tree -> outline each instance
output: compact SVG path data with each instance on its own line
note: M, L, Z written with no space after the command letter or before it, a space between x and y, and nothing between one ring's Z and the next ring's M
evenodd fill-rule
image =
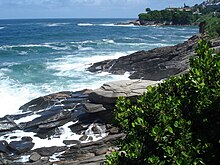
M152 10L150 8L146 8L145 10L146 12L150 12Z

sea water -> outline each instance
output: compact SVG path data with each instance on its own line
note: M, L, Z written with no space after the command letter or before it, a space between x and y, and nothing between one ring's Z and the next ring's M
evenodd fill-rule
M136 51L153 49L154 47L168 46L183 42L193 35L198 33L198 28L189 26L144 26L122 25L114 25L120 22L127 22L133 19L35 19L31 20L0 20L0 117L9 114L19 113L19 107L23 104L37 97L61 91L68 90L73 91L87 88L92 89L100 87L105 82L124 79L128 79L129 73L122 75L114 75L107 73L91 73L86 70L92 63L108 59L113 59L130 54Z

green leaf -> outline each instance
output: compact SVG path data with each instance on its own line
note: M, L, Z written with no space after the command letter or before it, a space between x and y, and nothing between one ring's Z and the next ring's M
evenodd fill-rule
M170 127L167 127L167 130L171 133L173 134L173 130L172 127L168 126Z

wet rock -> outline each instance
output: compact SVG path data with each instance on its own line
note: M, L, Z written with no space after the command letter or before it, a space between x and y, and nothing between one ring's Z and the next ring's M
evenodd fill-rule
M64 123L66 123L61 120L65 120L69 118L70 120L71 116L71 111L65 110L62 110L58 111L50 111L46 114L34 119L34 120L31 121L26 123L26 127L25 125L24 129L33 128L31 127L39 128L39 125L41 125L41 129L42 128L46 129L46 127L50 128L60 126ZM56 123L53 123L54 122Z
M66 150L68 148L65 146L61 147L55 146L51 147L44 147L33 150L42 156L45 156L43 157L47 156L51 156L55 153L58 153Z
M12 165L13 163L13 161L5 159L0 159L0 165Z
M82 141L86 141L88 137L87 135L84 135L80 137L79 140Z
M66 145L80 145L82 143L80 141L76 140L65 140L62 142Z
M30 141L13 141L9 143L8 148L11 152L18 154L24 153L29 151L34 147L34 143Z
M107 153L108 149L109 148L103 147L101 148L99 148L95 153L96 156L102 155Z
M30 111L36 111L47 108L54 105L54 104L60 100L65 99L69 97L71 97L71 95L72 93L68 91L63 91L65 92L61 92L53 94L52 94L45 96L34 99L20 107L19 109L23 111L23 112Z
M101 88L95 90L90 94L89 95L89 99L92 103L101 104L111 104L115 103L119 96L123 96L127 98L131 99L131 101L136 102L136 99L146 91L146 87L150 85L154 85L158 82L147 80L122 80L120 81L110 82L103 84Z
M43 124L38 125L38 128L42 130L43 129L49 129L61 126L69 122L70 121L70 117L69 119L57 121L49 123Z
M8 116L4 116L6 117L0 118L0 132L9 131L15 130L19 129L18 125L12 120L14 119L12 119Z
M85 102L87 99L88 98L69 98L65 100L60 103L65 104L78 103Z
M29 159L31 162L35 162L41 159L41 155L36 152L34 152L30 155Z
M183 43L173 46L169 46L157 48L147 51L141 51L133 53L133 54L121 57L118 59L107 61L96 63L92 66L87 69L92 72L103 71L115 74L123 74L128 71L131 75L128 77L131 79L141 79L152 80L157 81L169 77L169 76L178 74L188 69L189 67L189 58L194 55L194 50L200 37L197 35L192 37L187 41Z
M31 141L29 142L33 141L32 137L26 136L25 136L20 139L23 141Z
M83 114L79 116L78 117L79 120L86 123L88 121L96 121L97 124L99 120L100 123L112 123L113 117L113 112L109 110L105 110L107 111L102 111L93 113L89 113Z
M9 152L7 148L8 146L8 145L7 141L3 140L1 140L0 143L0 153L8 153Z

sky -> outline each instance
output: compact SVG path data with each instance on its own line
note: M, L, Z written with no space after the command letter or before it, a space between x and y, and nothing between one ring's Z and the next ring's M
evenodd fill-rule
M191 6L195 4L199 4L204 0L0 0L0 19L12 19L35 18L137 18L138 14L145 11L145 8L149 7L154 10L155 9L163 9L167 7L180 7L184 4Z

